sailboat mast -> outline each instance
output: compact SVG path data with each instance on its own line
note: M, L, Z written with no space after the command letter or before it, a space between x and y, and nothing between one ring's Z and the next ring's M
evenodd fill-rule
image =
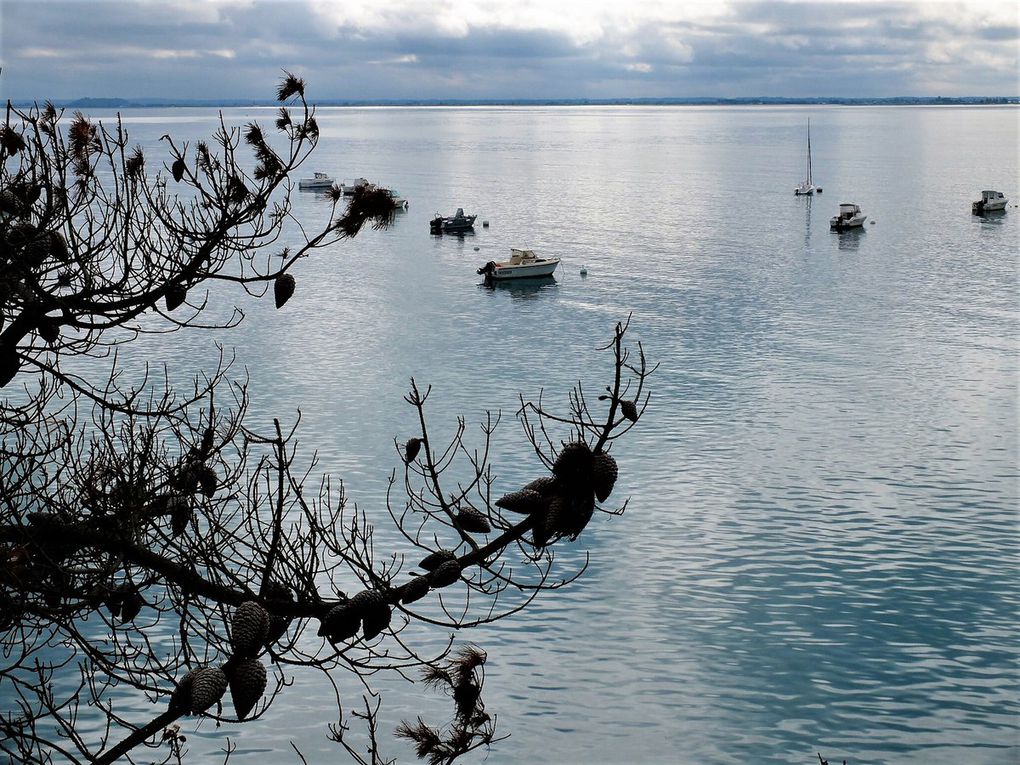
M810 125L810 118L808 118L808 137L807 144L808 142L807 163L807 182L810 186L812 183L812 175L811 152Z

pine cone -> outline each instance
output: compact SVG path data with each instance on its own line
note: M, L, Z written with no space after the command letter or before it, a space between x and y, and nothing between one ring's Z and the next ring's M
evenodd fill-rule
M491 527L487 518L479 511L475 508L470 506L465 506L460 509L456 518L457 525L462 531L485 534L491 532Z
M448 560L437 567L432 573L430 581L430 586L434 588L442 588L451 585L459 580L461 572L461 567L459 563L455 560Z
M212 498L218 485L218 478L214 469L206 464L201 464L196 467L196 472L199 486L202 492L207 498Z
M184 160L179 158L172 163L171 171L175 181L180 182L183 177L186 167Z
M174 537L177 537L184 533L192 516L192 509L188 500L181 496L175 496L170 499L169 504L171 523L171 532Z
M594 490L599 502L604 502L608 498L612 491L618 476L618 467L614 458L609 453L601 452L596 454L593 461L592 482Z
M562 481L571 486L589 483L592 466L592 454L587 444L582 441L575 441L565 445L557 457L553 466L553 472Z
M49 254L55 259L61 262L67 262L70 258L70 254L66 240L60 231L52 231L48 233Z
M390 624L391 618L391 610L389 605L384 601L365 608L362 619L363 636L365 640L370 640L376 637Z
M272 645L281 639L289 627L292 621L292 617L274 614L270 614L269 625L265 641L266 646ZM268 597L294 601L294 594L291 589L277 582L271 582L267 590Z
M451 561L456 559L456 554L449 550L441 549L427 555L419 564L419 567L427 571L435 571L441 565L446 562Z
M242 658L253 656L259 651L266 639L269 625L269 615L265 608L254 601L245 601L237 607L233 615L231 626L230 642L235 656Z
M169 711L178 712L186 714L190 713L191 703L191 690L193 681L198 669L194 669L187 672L172 692L170 698L168 705Z
M556 491L559 486L559 482L553 476L544 476L535 479L523 487L523 490L529 490L537 492L544 497L552 495Z
M429 578L426 576L416 576L406 583L400 589L400 602L406 605L422 598L429 592Z
M416 437L411 437L405 444L405 463L409 464L414 461L420 451L422 444L422 440Z
M545 501L538 491L526 488L521 490L508 493L495 502L496 506L509 511L522 514L529 514L541 511L545 506Z
M143 598L137 591L133 591L125 596L120 611L121 622L126 623L133 620L139 614L142 607L146 604Z
M560 530L564 535L569 535L571 539L576 539L592 518L595 507L595 498L593 493L590 489L585 492L576 493L569 497L565 505L568 511L565 515L561 515L559 520Z
M165 296L166 307L168 311L172 311L185 302L187 295L187 291L185 287L176 284L168 287Z
M282 308L295 292L296 283L294 277L288 272L277 277L274 282L274 293L275 305L277 309Z
M264 666L258 659L250 658L239 663L234 669L229 685L233 703L238 720L244 720L254 707L263 694L267 684L267 674Z
M638 411L635 402L631 400L622 400L620 403L620 408L624 417L632 422L637 422L638 418Z
M118 618L121 616L123 604L128 595L135 591L134 585L128 581L115 586L109 590L105 602L112 616Z
M561 495L556 495L550 499L545 513L537 518L533 531L533 542L536 547L545 547L555 540L561 533L562 518L567 514L566 499Z
M48 343L54 343L59 339L60 333L60 324L59 320L49 317L44 317L38 324L37 329L39 336Z
M325 637L333 644L350 638L356 635L361 626L361 618L356 610L347 603L343 603L333 607L321 621L317 634Z
M202 667L188 674L192 676L189 691L189 705L191 714L201 714L210 708L221 699L228 685L227 679L223 671L216 667Z

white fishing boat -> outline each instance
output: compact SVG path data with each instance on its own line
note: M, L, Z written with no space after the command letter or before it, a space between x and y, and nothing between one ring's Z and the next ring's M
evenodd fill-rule
M333 187L334 181L330 176L324 173L319 172L315 172L312 178L299 179L298 190L325 191Z
M345 196L353 196L359 189L372 187L372 185L366 178L356 178L352 179L345 179L341 185L342 194Z
M795 188L795 195L812 195L815 193L822 193L823 189L813 185L812 170L811 142L810 135L810 119L808 119L807 130L807 172L805 180L801 184Z
M551 276L560 262L560 258L541 258L533 250L525 249L511 248L511 257L509 261L498 262L490 261L484 266L478 269L477 273L484 275L487 280L500 281L513 279Z
M834 230L844 230L862 227L868 216L862 214L859 206L853 203L841 203L839 207L839 214L830 219L830 227Z
M992 190L983 190L981 193L981 199L972 203L972 212L976 214L982 214L986 212L1004 211L1009 200L1001 192Z

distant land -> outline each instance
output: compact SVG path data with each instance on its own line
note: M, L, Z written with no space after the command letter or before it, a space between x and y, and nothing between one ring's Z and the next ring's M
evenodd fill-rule
M816 97L812 98L764 97L721 98L715 97L681 98L532 99L389 99L367 100L318 99L314 103L318 106L367 107L378 106L576 106L635 105L643 106L672 105L719 106L776 105L844 105L848 106L901 105L1020 105L1020 96L977 96L953 97L901 96L902 97L861 98ZM206 100L159 98L98 98L88 97L71 100L53 100L54 106L72 109L113 109L191 107L277 107L279 102L268 99L236 99ZM21 100L12 102L17 107L31 107L33 102Z

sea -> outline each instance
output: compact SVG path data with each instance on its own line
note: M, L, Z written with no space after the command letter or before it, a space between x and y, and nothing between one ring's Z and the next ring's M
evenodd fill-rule
M247 380L254 429L296 423L301 459L318 458L308 485L328 472L377 529L379 555L415 555L392 531L386 495L402 441L417 431L416 413L404 400L412 380L431 391L426 412L436 440L453 437L462 417L468 449L481 448L487 416L501 416L491 449L496 492L510 491L543 471L515 416L524 398L566 415L573 386L580 384L597 412L614 368L605 347L618 323L630 322L626 342L655 366L644 416L613 448L620 474L609 508L627 504L623 515L598 514L578 541L559 544L552 578L580 577L501 622L468 630L413 629L406 640L424 654L469 641L487 652L483 701L505 739L465 760L488 763L816 763L953 765L1020 762L1020 517L1018 513L1018 382L1020 210L1020 113L1015 106L573 106L319 108L320 143L298 176L364 177L399 191L410 203L391 225L327 247L295 264L296 293L281 311L236 289L217 296L246 314L239 328L141 338L124 358L162 363L182 382L216 361L219 342L234 353L234 377ZM260 720L240 726L184 721L193 761L210 762L234 745L230 763L297 761L347 761L326 727L338 721L334 691L325 678L284 670L295 681ZM120 118L153 170L167 157L164 133L189 143L255 120L272 133L273 109L125 109ZM414 753L390 733L402 718L440 725L453 717L451 700L393 673L370 678L380 697L379 753L409 763ZM475 270L515 246L562 259L550 280L488 287ZM295 190L292 216L310 229L330 221L327 198ZM427 222L460 208L478 216L473 236L432 236ZM858 231L830 232L829 221L843 201L858 204L869 218ZM364 687L347 672L333 675L346 714L364 708ZM1005 213L980 217L970 211L983 188L1000 190L1011 200ZM793 196L805 173L809 118L816 197ZM126 713L144 723L159 710L136 698ZM265 257L301 238L291 224Z

